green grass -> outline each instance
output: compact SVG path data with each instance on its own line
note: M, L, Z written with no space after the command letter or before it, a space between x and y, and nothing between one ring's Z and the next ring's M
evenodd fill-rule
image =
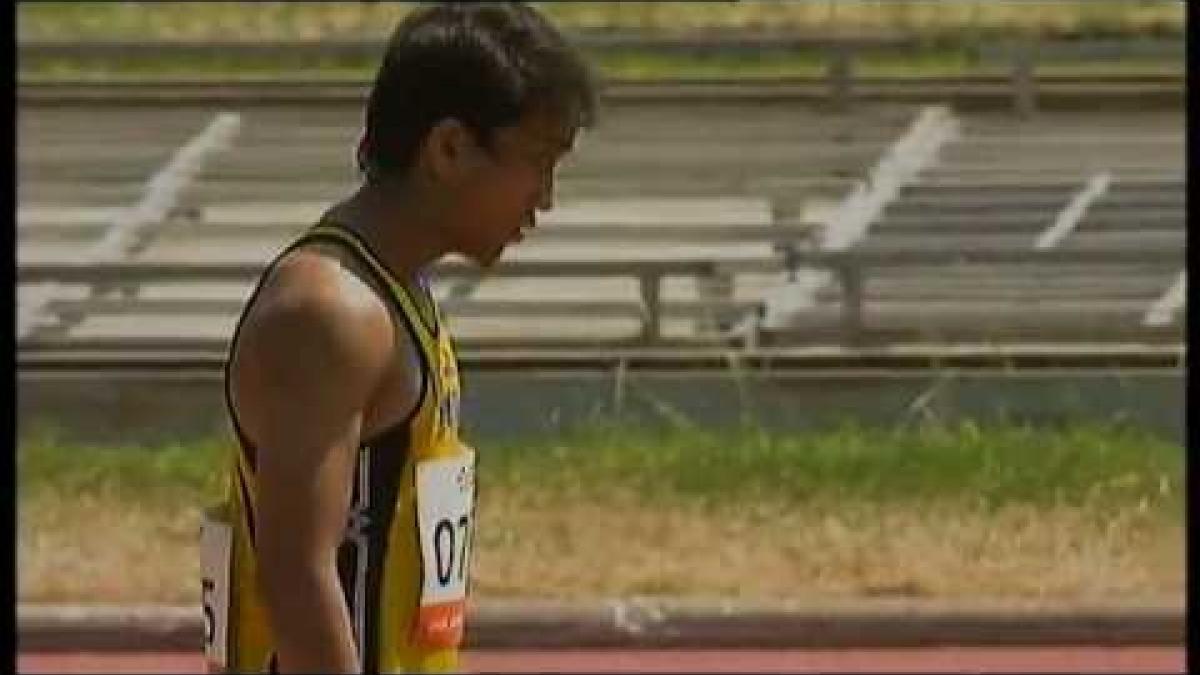
M63 443L56 440L50 431L34 436L20 447L17 458L18 486L21 500L43 497L50 493L64 496L89 494L141 503L160 504L186 500L205 500L219 497L222 484L219 470L220 458L227 447L224 441L216 440L201 444L152 447L91 446Z
M761 499L791 503L968 503L990 508L1014 505L1093 507L1101 511L1147 502L1173 512L1180 509L1183 456L1180 448L1132 428L1081 424L1060 429L1038 429L1015 425L983 427L968 423L954 428L932 426L907 430L872 430L849 426L827 433L789 436L753 431L736 435L689 430L633 434L624 429L594 430L551 444L520 444L492 449L484 455L486 479L514 490L536 477L580 494L618 484L646 495L709 502Z
M684 423L652 432L599 425L567 436L480 446L480 524L474 584L479 597L541 597L578 600L649 594L708 598L859 597L883 594L948 598L1011 597L1069 604L1097 599L1177 597L1183 590L1183 449L1133 428L1085 423L1038 429L1009 425L873 430L849 426L824 433L778 435L756 430L710 433ZM221 439L185 447L92 447L56 442L52 433L30 434L18 449L18 598L24 602L195 602L199 511L221 494Z
M598 426L568 436L481 447L481 472L487 482L505 490L538 489L590 494L617 485L648 496L706 503L757 498L788 503L894 503L963 502L993 508L1016 504L1039 506L1088 506L1102 510L1146 502L1172 513L1182 505L1183 452L1177 446L1128 426L1079 424L1050 429L1011 425L982 426L966 423L956 427L931 426L900 430L875 430L849 426L820 434L782 435L752 429L744 433L704 431L686 428L657 431ZM23 496L50 489L64 494L100 492L140 501L211 498L219 494L219 464L225 444L218 440L194 446L140 447L73 447L48 437L23 443L18 454L18 477Z

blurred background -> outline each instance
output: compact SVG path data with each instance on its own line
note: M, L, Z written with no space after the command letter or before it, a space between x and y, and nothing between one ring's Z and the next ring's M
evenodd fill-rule
M464 421L484 471L475 566L479 601L675 601L809 604L870 601L1013 602L1058 609L1110 602L1183 607L1183 400L1185 291L1184 42L1186 3L1170 1L761 1L730 3L534 3L588 53L604 85L600 118L560 171L556 206L538 230L486 275L449 260L438 268L434 285L458 342L465 382ZM18 602L188 605L195 602L197 513L220 495L219 467L229 449L220 372L234 321L257 275L275 251L357 184L352 158L369 85L391 28L413 5L393 2L42 2L17 5Z

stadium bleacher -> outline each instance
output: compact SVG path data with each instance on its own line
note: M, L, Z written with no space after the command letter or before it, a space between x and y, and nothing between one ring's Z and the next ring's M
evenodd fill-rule
M975 114L963 118L960 136L942 148L938 163L918 176L886 209L854 248L866 252L1011 250L1032 252L1028 262L1002 265L947 264L871 270L864 293L864 313L886 338L928 341L995 340L1051 341L1056 340L1180 340L1182 312L1174 311L1165 326L1146 325L1146 313L1182 273L1181 259L1185 244L1183 120L1179 114L1151 113L1132 119L1099 114L1045 114L1028 121L1002 115ZM1078 264L1040 263L1033 252L1053 249L1084 252L1161 251L1161 263L1134 264L1081 260ZM842 302L842 289L832 284L819 291L816 311L797 319L791 333L801 332ZM1103 188L1084 194L1090 183Z
M617 106L580 138L579 149L560 172L557 205L534 235L505 256L510 263L561 263L560 275L543 277L501 270L477 279L449 275L434 284L463 343L474 346L539 344L741 344L763 309L764 295L797 270L787 251L813 251L813 236L830 224L812 216L811 205L845 199L921 111L916 105L876 105L837 114L790 104L711 104ZM1020 119L1004 113L958 115L962 130L885 207L848 251L1030 251L1029 263L876 266L863 272L862 337L876 341L1180 340L1180 302L1170 292L1181 278L1184 237L1183 114L1149 113L1136 119L1075 112ZM247 109L231 146L214 154L181 192L168 216L127 252L126 261L151 263L266 262L274 251L356 183L351 159L360 113L355 107L317 105ZM26 111L18 115L18 264L26 267L76 261L121 211L138 202L149 177L212 118L213 110L158 106L115 109L78 108ZM139 336L223 345L252 278L125 285L117 294L61 283L46 310L58 317L26 337L23 347ZM817 287L812 304L790 313L768 331L766 344L840 343L845 291L833 281ZM1062 251L1162 250L1162 262L1036 262L1039 243ZM626 275L590 274L579 264L629 260ZM653 265L707 260L680 273L658 274ZM1165 321L1148 322L1147 314L1157 302Z

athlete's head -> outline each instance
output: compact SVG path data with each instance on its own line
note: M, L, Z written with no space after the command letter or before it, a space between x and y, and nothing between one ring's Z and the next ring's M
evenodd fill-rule
M451 248L483 264L491 263L534 217L534 212L551 206L554 170L559 159L572 146L577 129L593 123L596 97L588 67L557 30L532 8L518 3L465 3L419 6L400 22L390 40L367 104L364 135L358 151L359 168L372 185L382 188L413 180L436 191L447 206L446 226Z

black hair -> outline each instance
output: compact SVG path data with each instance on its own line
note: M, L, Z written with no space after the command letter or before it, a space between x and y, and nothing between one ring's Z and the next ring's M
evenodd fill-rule
M442 119L453 117L465 125L485 148L490 148L496 128L517 124L527 111L542 106L565 117L564 122L576 127L588 127L594 122L596 94L590 68L559 31L534 9L521 3L446 3L420 6L401 19L389 41L368 100L364 133L357 149L357 165L370 182L389 174L402 174L408 172L429 129Z

